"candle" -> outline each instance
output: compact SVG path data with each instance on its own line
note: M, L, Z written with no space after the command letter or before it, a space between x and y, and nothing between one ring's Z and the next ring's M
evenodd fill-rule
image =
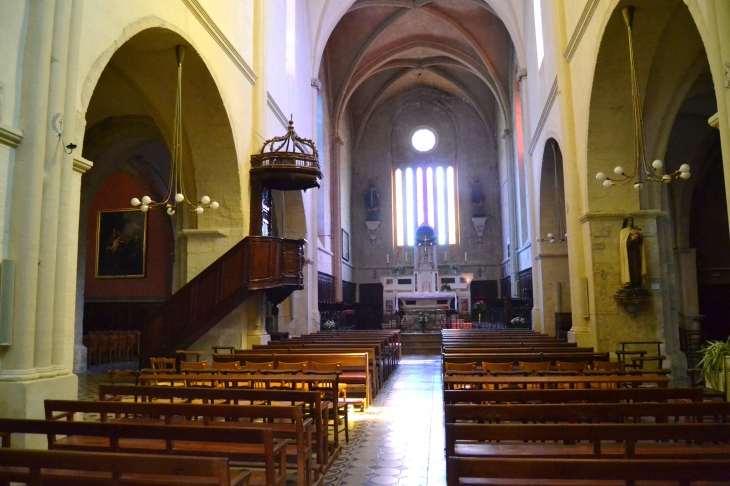
M468 261L467 252L465 252L464 257L464 261L466 262Z
M390 263L389 254L386 254L386 263L390 264L388 263Z

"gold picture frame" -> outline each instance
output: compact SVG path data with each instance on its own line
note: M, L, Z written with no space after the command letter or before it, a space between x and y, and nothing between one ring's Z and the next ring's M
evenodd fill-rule
M98 210L97 227L95 277L100 279L109 278L146 278L146 251L147 213L136 209L127 209L123 210Z

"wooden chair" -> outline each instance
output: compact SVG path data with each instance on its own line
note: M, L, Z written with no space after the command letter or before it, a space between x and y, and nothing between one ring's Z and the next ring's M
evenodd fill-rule
M192 362L180 361L180 373L187 373L199 371L204 371L208 369L208 364L207 360L202 361Z
M266 370L272 370L274 362L252 362L246 361L242 369L245 370L257 371Z
M543 362L526 362L520 361L519 366L520 370L527 371L532 371L533 373L537 371L545 371L550 370L551 366L551 362L547 361Z
M212 370L240 370L240 362L236 361L224 362L218 362L214 361L210 364L212 364Z
M321 383L316 381L310 384L310 390L318 390L325 393L329 393L333 400L333 404L336 408L338 416L337 421L341 416L344 421L345 434L346 438L346 442L349 442L349 429L348 410L346 390L348 385L343 383L338 384L338 389L336 394L332 392L331 386L326 383ZM311 371L321 372L325 373L340 372L342 367L341 363L323 363L311 362L309 369Z
M572 362L556 361L556 367L558 371L577 371L582 372L588 369L588 362Z
M603 371L624 371L624 361L611 362L595 361L593 363L593 369Z
M476 371L477 362L469 363L448 363L448 362L444 364L445 371Z
M280 361L277 366L277 370L279 371L302 372L308 370L309 362L282 362ZM297 384L290 382L282 382L280 386L283 388L293 390L297 389ZM303 384L301 384L299 389L305 389Z
M488 372L497 371L510 371L514 370L514 366L512 362L504 363L500 363L482 362L482 367L484 371L490 371Z
M137 384L137 378L140 374L140 371L132 370L108 370L108 377L110 384L121 384L128 383Z
M176 360L173 358L150 358L150 365L153 370L169 370L174 371L175 369Z

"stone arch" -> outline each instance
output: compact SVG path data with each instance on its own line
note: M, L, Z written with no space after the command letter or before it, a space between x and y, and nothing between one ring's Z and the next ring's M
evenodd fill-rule
M694 13L682 1L672 0L660 4L644 1L635 4L633 32L638 84L643 106L647 158L664 160L663 173L675 172L683 162L692 164L693 179L667 185L648 183L638 192L633 187L634 181L606 189L593 177L599 171L613 177L614 166L621 165L628 174L634 163L634 140L627 29L618 2L612 2L613 7L604 18L600 43L597 48L589 110L586 162L587 175L585 224L589 224L593 290L596 297L592 307L598 315L597 340L599 349L613 349L616 343L629 337L633 339L656 339L664 342L673 367L683 368L686 359L679 349L679 333L685 322L682 316L687 312L696 314L697 268L682 243L687 241L689 200L696 181L695 170L701 170L704 149L698 146L715 130L707 126L707 119L717 111L714 86L705 43ZM655 289L640 318L630 317L611 297L621 288L615 264L621 217L630 214L645 232L648 272L644 287ZM697 153L689 154L686 149L689 143Z
M537 320L542 326L541 332L553 335L558 331L556 320L562 317L557 314L570 313L570 293L569 260L565 230L566 216L562 151L558 143L554 138L550 137L545 141L540 162L540 175L538 205L538 220L536 261L534 265L540 277L533 279L537 288L536 310L541 314ZM548 234L553 235L553 242L549 240ZM557 228L562 224L562 229ZM566 324L570 324L568 319Z
M116 42L97 59L83 84L81 102L86 120L86 131L83 137L83 156L96 164L83 178L81 222L86 220L91 203L110 175L122 170L144 182L143 187L164 196L168 184L177 73L175 45L187 45L182 77L183 166L186 180L185 191L193 201L206 194L222 205L218 211L207 210L201 217L193 212L179 211L172 220L166 215L162 224L169 224L174 253L173 276L168 287L168 296L213 261L241 237L244 231L243 196L237 151L229 114L213 74L197 49L180 30L156 17L146 17L127 26ZM77 330L83 319L84 285L80 283L77 298ZM88 249L80 243L79 262L83 261ZM131 207L127 200L117 203L122 209ZM79 269L79 282L84 277L83 269ZM128 194L129 199L144 194ZM87 235L82 232L82 244Z

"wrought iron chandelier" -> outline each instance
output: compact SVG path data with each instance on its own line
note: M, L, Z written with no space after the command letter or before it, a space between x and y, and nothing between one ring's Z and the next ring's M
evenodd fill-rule
M627 27L630 59L630 68L632 87L632 97L634 128L634 145L635 161L631 171L628 175L621 166L616 166L613 171L615 176L610 178L603 172L596 173L596 179L602 183L604 187L608 187L630 183L634 181L633 187L638 190L642 188L644 182L659 182L668 183L676 179L681 179L685 180L690 178L690 165L682 164L677 171L669 174L660 174L664 164L662 160L655 160L650 163L646 153L646 147L643 117L643 111L636 72L632 30L634 7L628 6L622 9L622 14Z
M182 164L182 89L182 66L186 51L186 46L179 44L176 48L177 60L177 84L173 139L173 146L170 173L170 181L167 194L163 200L156 202L146 195L139 199L135 197L131 201L132 206L139 207L141 211L146 212L152 207L164 206L168 215L173 216L179 206L199 214L204 212L205 207L212 209L217 209L219 204L206 195L202 196L198 202L194 203L185 195L185 183Z

